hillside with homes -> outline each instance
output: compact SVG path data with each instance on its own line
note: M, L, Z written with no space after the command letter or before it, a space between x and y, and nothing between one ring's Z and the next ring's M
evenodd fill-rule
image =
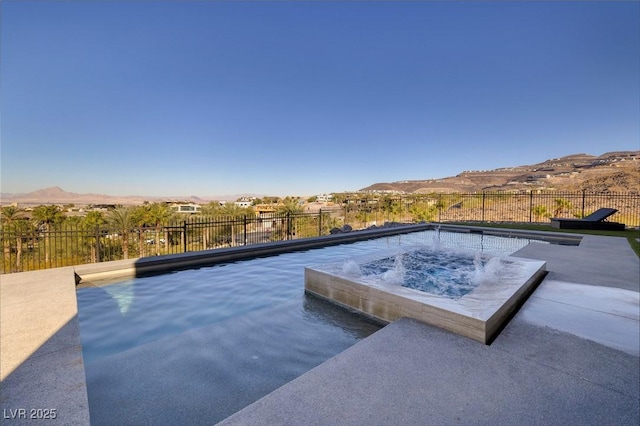
M556 191L625 192L640 193L640 151L618 151L596 156L585 154L575 154L547 160L536 164L509 167L492 170L463 171L456 176L424 180L410 180L387 183L377 183L361 189L362 192L407 194L421 194L437 192L460 192L544 190ZM203 205L212 201L235 200L256 198L246 194L242 194L220 197L180 196L171 197L129 196L114 196L94 193L80 194L66 191L58 187L50 187L27 193L19 194L2 193L0 199L3 205L12 204L27 207L43 204L104 205L138 205L151 202L179 203L193 205Z
M618 151L595 156L587 154L576 154L551 159L535 164L509 167L490 170L464 171L455 176L437 179L400 181L388 183L376 183L360 190L367 192L426 193L437 192L520 191L524 190L577 191L581 190L599 192L640 192L640 151Z

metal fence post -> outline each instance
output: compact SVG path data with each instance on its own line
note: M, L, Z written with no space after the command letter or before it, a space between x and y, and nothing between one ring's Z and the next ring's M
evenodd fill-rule
M96 242L95 246L96 250L96 262L101 262L101 257L100 250L101 252L100 241L100 234L101 234L100 230L100 226L101 225L97 224L95 230L95 234Z
M344 205L344 218L343 223L346 224L347 222L348 203L348 199L347 201Z
M582 200L581 213L581 217L585 217L585 191L583 188L582 193Z
M481 222L484 223L485 221L485 191L482 191L482 215Z
M320 207L319 211L318 222L319 223L318 230L318 236L322 236L322 210Z
M247 245L247 217L245 214L243 217L243 223L244 245Z
M187 221L185 220L183 220L183 227L182 231L183 241L183 250L186 254L187 250Z
M529 194L529 223L533 222L532 221L533 203L533 191L530 191Z

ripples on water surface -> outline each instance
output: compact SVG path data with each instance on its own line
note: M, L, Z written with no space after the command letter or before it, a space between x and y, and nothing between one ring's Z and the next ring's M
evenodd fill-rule
M445 247L456 246L493 254L510 254L527 244L529 240L500 238L480 235L425 231L415 233L219 265L154 276L131 279L107 285L97 282L78 289L79 315L92 424L212 423L221 420L338 353L379 329L375 324L304 294L304 266L334 262L408 245L425 244Z

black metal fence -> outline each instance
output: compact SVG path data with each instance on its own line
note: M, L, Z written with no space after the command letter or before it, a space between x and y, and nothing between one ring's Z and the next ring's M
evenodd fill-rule
M107 261L196 251L327 235L334 229L348 225L355 229L362 229L390 222L476 222L549 223L549 217L583 217L603 206L619 210L610 220L623 223L628 227L640 227L640 195L632 193L598 193L576 192L483 193L442 193L405 196L345 196L334 206L311 212L291 214L269 214L260 216L220 217L191 216L157 227L130 227L126 232L107 225L88 227L82 222L64 222L55 226L46 227L23 221L17 224L3 223L0 235L3 251L2 273L16 272Z
M320 211L315 213L272 215L265 217L211 217L193 216L158 227L132 227L126 232L108 225L96 226L90 230L81 223L62 223L47 230L42 226L26 227L4 226L0 234L3 250L2 273L16 272L125 259L189 252L318 236L329 234L331 227L340 226L342 222L331 211L325 212Z
M619 211L610 219L632 228L640 226L640 195L636 193L591 193L583 191L577 192L557 192L529 192L515 193L493 192L471 193L441 193L414 195L401 197L357 196L347 197L343 200L345 222L352 224L359 228L385 221L414 222L420 221L439 222L480 222L533 223L548 224L551 217L583 218L601 207L615 208Z

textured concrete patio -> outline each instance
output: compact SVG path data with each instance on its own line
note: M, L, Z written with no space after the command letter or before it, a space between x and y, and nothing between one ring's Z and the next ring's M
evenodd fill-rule
M516 256L547 261L548 276L492 344L486 345L410 319L399 320L223 421L222 424L497 424L638 424L640 420L640 262L624 238L586 236L578 247L532 244L517 252ZM56 418L46 424L77 425L90 424L84 369L79 336L73 267L0 276L1 350L1 387L2 424L32 424L31 410L55 410Z

